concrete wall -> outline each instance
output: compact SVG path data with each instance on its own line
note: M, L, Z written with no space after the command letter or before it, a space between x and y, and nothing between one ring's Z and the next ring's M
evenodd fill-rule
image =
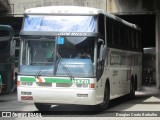
M12 9L12 13L19 14L23 14L25 10L26 9L34 7L48 6L55 5L67 5L82 6L86 6L98 8L106 10L107 12L116 13L138 13L151 12L155 12L159 10L160 10L160 0L9 0Z
M113 13L138 13L150 12L154 12L158 10L160 10L160 1L158 0L107 0L107 11Z
M156 18L156 66L159 66L157 67L156 68L156 76L157 88L159 88L160 90L160 13L157 13Z
M106 10L106 0L9 0L11 5L13 5L11 6L15 8L12 9L12 13L17 14L23 14L26 9L34 7L48 6L55 5L67 5L82 6L88 6L92 7L99 8Z
M7 0L0 0L0 14L8 13L10 9L9 1Z

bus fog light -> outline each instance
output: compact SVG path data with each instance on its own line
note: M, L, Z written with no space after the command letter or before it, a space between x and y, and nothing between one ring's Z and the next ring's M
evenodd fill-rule
M25 85L29 86L32 86L33 82L21 82L21 85L27 86Z
M26 85L26 82L21 82L21 85Z
M21 92L21 95L25 95L25 92Z
M83 97L88 97L88 94L83 94Z
M83 94L77 94L77 97L83 97Z
M82 87L82 84L76 84L76 87Z
M88 84L76 84L76 87L81 88L88 88Z
M77 94L77 97L88 97L88 94Z
M33 82L27 82L26 85L31 86L32 86Z
M83 88L88 88L88 84L83 84Z

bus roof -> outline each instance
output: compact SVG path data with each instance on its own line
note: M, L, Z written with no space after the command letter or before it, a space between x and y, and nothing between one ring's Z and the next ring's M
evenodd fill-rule
M117 21L123 23L123 24L135 29L140 30L140 28L136 25L128 22L112 14L108 13L101 9L93 8L89 7L75 6L47 6L43 7L39 7L27 9L25 12L25 14L52 14L73 15L71 14L78 15L94 15L103 14L108 18L113 19L111 20Z
M72 6L47 6L43 7L40 7L27 9L25 12L26 13L37 13L41 14L39 13L44 14L42 13L49 14L84 14L88 15L97 14L104 13L104 11L100 9L92 8L88 7Z
M124 24L125 25L130 27L134 29L141 30L139 26L135 24L128 22L112 14L106 12L105 15L107 17L111 19L119 22Z

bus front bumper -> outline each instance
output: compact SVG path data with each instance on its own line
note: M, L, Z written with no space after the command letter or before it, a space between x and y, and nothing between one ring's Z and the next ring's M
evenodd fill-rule
M69 104L86 105L93 105L100 104L96 102L96 92L95 90L83 89L59 89L41 88L32 88L18 87L18 101L34 103L42 103L64 104Z

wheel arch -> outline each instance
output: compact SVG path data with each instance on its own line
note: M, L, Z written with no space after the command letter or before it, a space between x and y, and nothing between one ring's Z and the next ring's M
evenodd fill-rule
M138 81L137 80L138 78L136 73L135 75L134 82L134 87L136 91L137 89L137 85L138 87L137 83Z
M108 85L110 91L110 83L109 78L107 78L105 83L105 87Z

